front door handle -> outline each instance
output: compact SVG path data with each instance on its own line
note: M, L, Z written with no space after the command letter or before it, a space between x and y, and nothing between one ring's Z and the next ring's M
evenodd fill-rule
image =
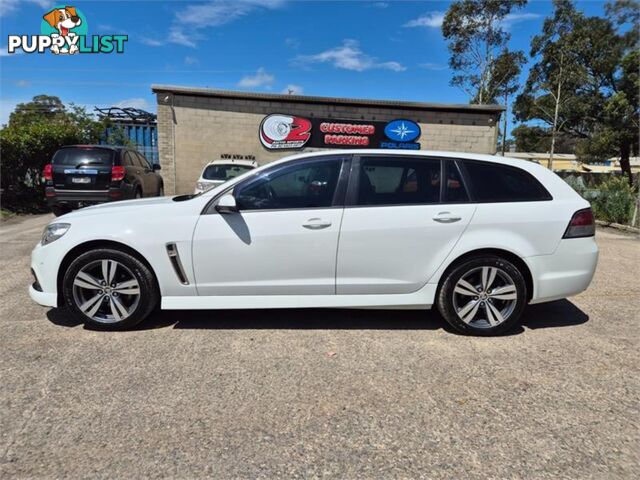
M461 220L461 217L456 216L453 214L449 212L441 212L436 215L433 218L434 221L447 224L450 223L454 223Z
M326 228L330 226L331 226L331 222L317 218L311 218L301 225L305 228L313 230L317 230Z

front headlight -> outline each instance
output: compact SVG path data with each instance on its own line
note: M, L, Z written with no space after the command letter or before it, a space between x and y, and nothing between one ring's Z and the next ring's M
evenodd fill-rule
M210 186L210 184L206 182L197 182L196 185L196 189L200 191L204 191L208 189Z
M66 223L54 223L45 227L42 238L41 243L42 245L46 245L60 238L65 234L66 234L70 227L70 224Z

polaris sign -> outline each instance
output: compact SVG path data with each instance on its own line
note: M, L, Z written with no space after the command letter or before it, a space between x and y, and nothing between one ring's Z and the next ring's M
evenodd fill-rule
M420 125L410 120L403 119L399 119L389 122L384 129L384 134L390 141L381 140L380 144L380 148L395 149L399 149L420 150L420 144L413 141L420 137L421 133Z

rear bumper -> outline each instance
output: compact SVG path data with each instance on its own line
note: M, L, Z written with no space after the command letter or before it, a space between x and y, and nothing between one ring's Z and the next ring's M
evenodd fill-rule
M65 190L48 187L45 190L45 196L48 206L55 206L63 205L74 206L78 206L81 204L89 204L102 203L126 199L128 197L123 189L117 188L112 188L105 190Z
M533 296L530 304L541 303L561 299L576 295L587 289L595 273L598 257L598 249L594 236L585 238L563 239L556 250L552 255L543 255L524 258L532 274L534 286Z

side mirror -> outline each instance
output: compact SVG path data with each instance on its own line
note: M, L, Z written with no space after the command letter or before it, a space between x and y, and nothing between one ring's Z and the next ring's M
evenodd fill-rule
M159 164L153 164L153 166L152 167L154 171L162 170L161 169L161 165Z
M234 196L231 194L226 194L220 198L217 203L215 207L216 211L222 214L238 212L239 211Z

